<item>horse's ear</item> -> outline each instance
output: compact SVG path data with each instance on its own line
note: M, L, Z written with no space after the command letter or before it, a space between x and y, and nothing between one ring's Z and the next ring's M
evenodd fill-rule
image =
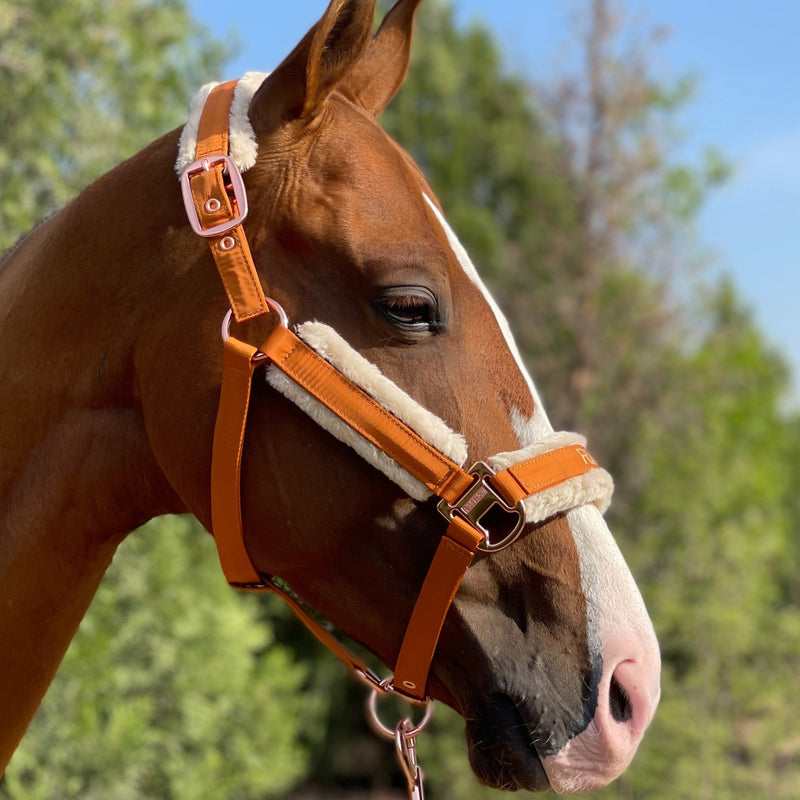
M414 15L421 0L398 0L386 17L364 55L346 77L339 89L346 96L376 117L384 110L404 81L409 63Z
M278 122L301 118L309 119L317 113L328 97L362 56L369 41L375 9L376 0L331 0L326 12L316 25L311 29L290 54L264 82L255 95L250 106L249 115L257 131L272 129Z

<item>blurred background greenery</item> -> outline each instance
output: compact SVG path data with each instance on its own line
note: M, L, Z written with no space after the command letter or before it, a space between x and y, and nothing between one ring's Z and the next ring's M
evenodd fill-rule
M505 64L499 45L480 23L460 27L447 0L425 0L407 85L383 117L384 125L420 163L466 245L506 310L556 427L585 431L597 456L613 471L618 489L608 519L636 576L659 635L664 657L663 698L655 721L628 773L600 795L606 798L780 800L800 795L800 710L797 699L800 646L800 500L800 420L782 355L767 344L733 281L704 271L694 223L705 199L731 172L723 155L708 151L704 164L682 164L673 120L692 95L693 81L656 82L650 65L657 39L640 30L635 46L619 46L632 31L605 0L586 1L577 72L537 86ZM240 798L395 797L401 784L391 748L368 733L361 712L363 690L274 602L230 592L218 568L212 540L189 518L159 518L130 536L119 552L0 790L14 800ZM193 90L217 74L232 50L193 20L183 1L0 0L0 248L6 247L101 173L183 120ZM467 765L460 720L439 708L433 731L418 742L430 797L486 798L499 795L477 785Z

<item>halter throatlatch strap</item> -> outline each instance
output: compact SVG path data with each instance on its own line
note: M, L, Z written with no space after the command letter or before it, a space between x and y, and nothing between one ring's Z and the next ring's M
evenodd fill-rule
M189 221L196 233L208 240L236 322L274 313L277 323L264 342L255 347L225 334L221 393L214 435L211 478L212 526L223 570L231 586L244 590L273 592L279 595L323 644L377 690L395 691L415 701L425 700L428 674L443 623L465 573L479 548L489 552L502 548L518 536L525 522L522 500L598 468L583 446L571 444L538 455L497 472L480 463L466 472L338 370L288 328L282 310L264 295L242 225L247 212L247 198L239 170L228 154L229 117L236 81L216 86L209 95L200 120L196 158L180 176ZM440 509L449 522L424 581L404 636L392 682L379 681L360 659L349 652L286 591L255 568L245 546L241 500L241 468L253 373L267 362L276 367L361 436L393 460L441 499ZM482 527L483 516L496 505L518 518L513 531L500 542L492 542L489 532Z
M271 579L260 574L254 567L244 544L241 511L241 461L253 373L267 358L259 349L230 337L224 344L223 381L214 438L214 456L212 460L212 524L222 569L232 587L243 590L271 592L282 598L316 638L352 669L368 678L372 685L378 682L364 662L349 651L330 633L315 621L296 599Z
M223 378L214 435L211 477L212 495L212 526L223 571L230 584L240 588L261 586L264 581L255 569L244 545L241 500L241 466L253 373L263 358L257 348L230 337L225 344L223 355Z

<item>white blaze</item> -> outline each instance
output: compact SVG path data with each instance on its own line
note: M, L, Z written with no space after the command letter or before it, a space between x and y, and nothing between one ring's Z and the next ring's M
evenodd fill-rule
M531 393L535 410L533 420L527 420L525 427L532 424L535 430L535 438L528 440L531 431L525 431L526 440L515 430L523 447L534 443L553 430L534 384L524 364L507 320L491 294L486 287L465 249L437 207L425 193L423 196L445 232L448 242L459 264L469 279L481 292L494 315L508 347ZM511 410L517 422L521 421L521 416L517 410Z

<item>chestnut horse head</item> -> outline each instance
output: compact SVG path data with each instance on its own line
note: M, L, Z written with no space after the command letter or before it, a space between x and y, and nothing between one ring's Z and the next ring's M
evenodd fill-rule
M248 77L237 88L230 119L230 150L243 174L250 209L244 227L260 283L293 322L344 349L343 358L377 374L438 429L428 439L458 460L484 461L501 471L520 450L547 452L573 435L554 434L502 316L484 287L418 168L375 122L404 79L417 0L399 0L372 39L375 0L333 0L320 21L270 76ZM63 450L88 440L104 454L83 457L93 498L75 526L76 551L60 560L89 582L61 623L67 641L127 524L167 511L190 511L212 530L209 478L222 360L218 326L229 304L207 245L189 229L172 168L178 132L161 139L102 179L22 243L0 271L0 284L13 309L41 309L35 324L21 311L10 314L21 347L58 365L47 375L53 405L59 403ZM517 540L497 553L479 553L465 575L444 622L426 688L465 717L471 761L481 781L496 787L573 792L604 786L629 764L658 703L659 654L653 631L635 584L591 496L568 482L549 515L531 514ZM241 481L242 523L247 553L259 573L282 576L305 601L393 667L417 597L446 525L434 502L387 468L382 471L352 449L350 440L269 379L257 372L250 399ZM19 390L15 412L21 421L9 446L21 471L45 437L22 412L28 395ZM242 340L261 341L274 322L261 319L232 325ZM195 128L188 124L180 140L180 169L193 159ZM26 366L18 383L33 394L44 379ZM83 490L69 493L79 508ZM25 666L11 660L6 675ZM57 253L59 270L47 268Z

